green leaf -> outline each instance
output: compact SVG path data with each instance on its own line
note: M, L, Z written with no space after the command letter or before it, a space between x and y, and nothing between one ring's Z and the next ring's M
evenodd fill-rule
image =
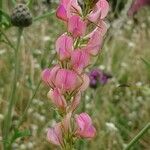
M28 129L21 131L20 131L16 129L14 132L14 134L12 140L13 141L14 141L19 138L28 137L26 136L31 136L31 133L29 129Z
M2 16L2 18L0 22L0 26L4 28L5 29L9 28L11 25L10 17L9 14L8 14L4 11L1 9L0 10L0 16Z

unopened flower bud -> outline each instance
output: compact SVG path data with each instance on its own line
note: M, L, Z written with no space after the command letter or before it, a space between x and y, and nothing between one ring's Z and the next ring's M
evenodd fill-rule
M31 25L32 23L32 16L30 12L28 7L24 4L18 4L14 9L11 16L11 21L14 26L23 27L27 27Z

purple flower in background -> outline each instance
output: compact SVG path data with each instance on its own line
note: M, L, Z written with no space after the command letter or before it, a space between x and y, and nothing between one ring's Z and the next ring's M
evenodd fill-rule
M129 10L128 11L128 16L132 16L136 14L141 8L145 6L149 6L150 4L150 0L134 0Z
M93 88L97 88L99 84L100 85L101 84L102 85L106 84L108 81L108 79L112 77L112 76L108 74L103 72L102 70L98 69L94 69L89 73L90 83L90 87Z

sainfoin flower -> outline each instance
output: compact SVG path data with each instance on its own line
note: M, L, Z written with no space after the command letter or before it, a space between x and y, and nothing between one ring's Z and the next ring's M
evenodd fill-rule
M100 19L104 19L106 17L109 10L109 5L107 1L105 0L99 0L96 4L94 8L88 16L88 19L92 22L96 22Z
M81 13L81 9L77 1L78 0L60 0L60 3L58 7L56 12L56 16L60 19L64 21L68 21L68 19L72 16L76 14L80 14Z
M73 16L69 18L68 23L68 32L70 32L74 38L76 38L84 35L86 30L86 22L82 20L82 18L78 16Z
M92 121L90 117L87 113L81 113L80 115L76 115L76 122L77 126L76 135L81 137L84 138L91 138L95 137L96 133L96 130L92 123Z
M67 105L65 97L62 95L60 89L56 88L54 89L49 91L48 94L48 98L50 98L53 104L54 104L59 108L63 110L65 109Z
M42 81L46 84L49 89L47 96L57 109L56 108L57 113L61 116L61 121L54 126L53 128L49 128L47 135L47 138L49 142L55 145L61 146L62 150L67 144L73 144L77 138L85 138L90 139L96 137L96 130L89 115L86 113L82 113L78 115L74 115L76 110L80 104L81 98L82 93L88 88L89 84L93 85L97 84L97 81L104 85L107 81L107 76L101 72L97 71L90 74L91 75L86 74L85 69L93 62L91 62L93 55L96 56L100 51L102 47L103 39L107 31L107 26L104 20L108 12L109 8L108 2L105 0L96 0L92 7L86 8L89 9L86 14L82 10L77 0L60 0L60 3L58 7L56 12L56 16L60 19L64 21L67 26L67 31L59 37L57 38L55 46L58 59L58 63L50 68L45 69L42 73ZM96 24L95 28L90 33L87 29L90 23Z
M70 55L73 50L73 40L71 36L68 36L66 33L62 35L56 40L56 50L60 60L62 60L70 58Z
M53 128L49 128L47 134L47 140L51 143L55 145L59 145L59 147L62 143L63 142L62 137L62 130L61 123L56 124Z

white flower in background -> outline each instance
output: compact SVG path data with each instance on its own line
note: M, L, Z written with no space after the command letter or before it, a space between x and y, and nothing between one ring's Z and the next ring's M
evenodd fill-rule
M106 126L109 131L116 131L114 132L118 131L118 129L114 124L110 122L106 122Z

